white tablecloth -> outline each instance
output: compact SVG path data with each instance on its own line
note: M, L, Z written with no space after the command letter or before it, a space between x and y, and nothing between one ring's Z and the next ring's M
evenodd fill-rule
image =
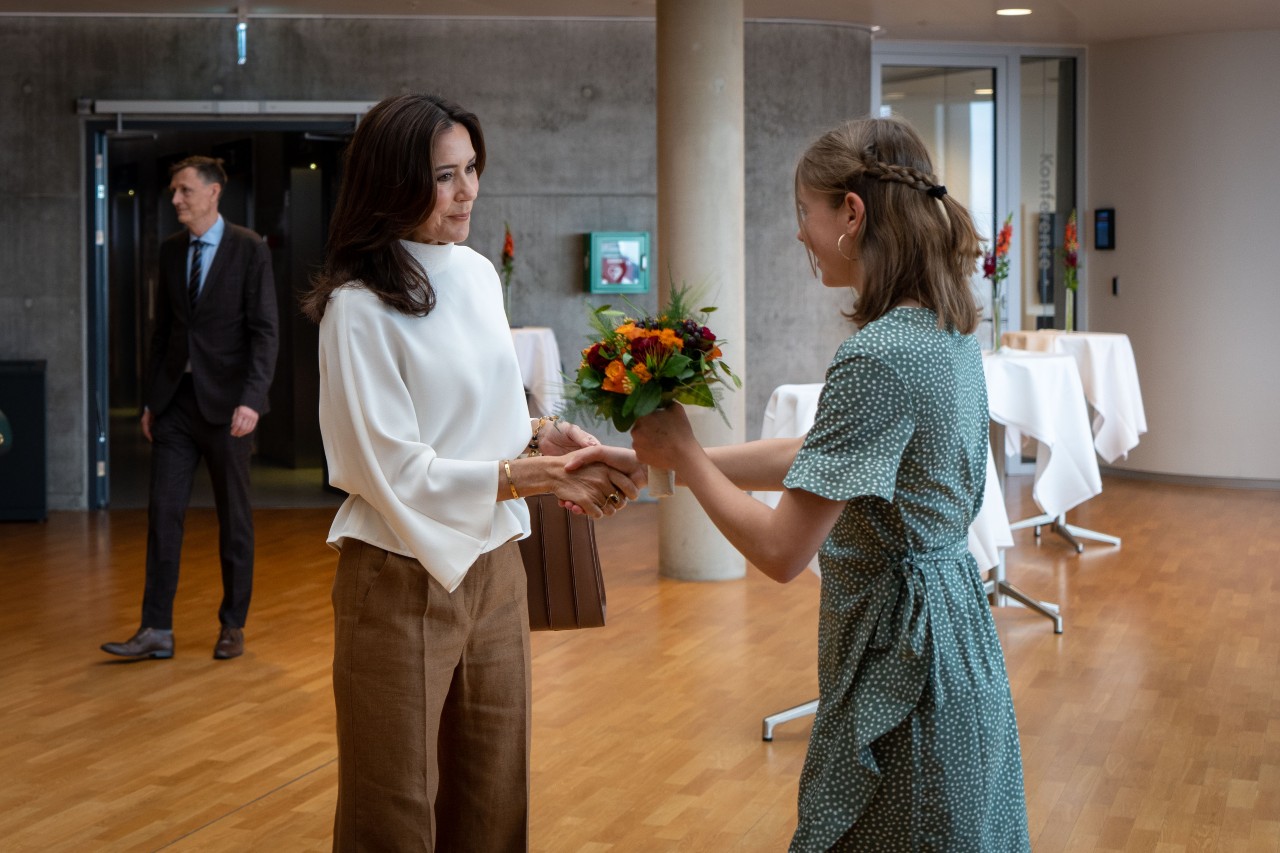
M1006 427L1006 453L1018 453L1023 433L1039 441L1033 491L1033 496L1044 512L1056 517L1101 492L1102 486L1079 373L1071 356L1032 352L1006 348L995 354L985 353L984 361L991 418Z
M557 413L563 404L563 390L564 382L558 345L553 329L546 327L523 326L510 329L524 385L530 396L530 412L534 417Z
M1108 464L1126 456L1139 442L1139 437L1148 431L1133 351L1128 337L1124 334L1040 330L1032 332L1007 332L1002 337L1003 344L1021 349L1070 355L1075 359L1081 378L1084 394L1096 414L1092 423L1095 450Z
M970 527L968 534L968 546L980 569L985 571L995 567L999 562L1001 548L1013 547L1013 540L993 457L988 446L986 483L982 508ZM781 385L773 392L765 411L760 438L793 437L807 433L814 421L822 383ZM756 497L771 506L777 506L781 492L754 492Z

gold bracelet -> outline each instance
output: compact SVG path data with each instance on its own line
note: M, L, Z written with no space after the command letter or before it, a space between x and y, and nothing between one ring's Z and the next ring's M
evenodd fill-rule
M526 447L526 456L534 457L542 455L539 446L540 434L546 424L549 422L554 424L560 420L559 416L555 415L543 416L539 418L537 423L532 430L532 436Z
M520 499L520 495L519 495L513 480L510 464L509 460L503 460L502 463L504 467L508 485L513 499Z

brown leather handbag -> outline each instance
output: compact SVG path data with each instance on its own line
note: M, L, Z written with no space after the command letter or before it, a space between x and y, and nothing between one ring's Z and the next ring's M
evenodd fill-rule
M605 623L606 597L592 519L584 515L576 515L561 508L555 495L530 496L526 500L530 513L531 535L519 543L527 578L530 629L534 631L602 627Z

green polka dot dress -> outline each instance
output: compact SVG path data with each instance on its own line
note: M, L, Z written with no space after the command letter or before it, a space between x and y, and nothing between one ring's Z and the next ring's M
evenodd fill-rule
M980 349L974 337L938 329L935 312L921 308L896 308L843 343L829 369L813 426L784 482L786 486L848 503L819 553L822 578L819 630L819 705L800 782L799 819L791 851L933 851L991 853L1029 850L1019 742L1003 655L975 561L967 551L967 530L981 505L986 469L988 409Z

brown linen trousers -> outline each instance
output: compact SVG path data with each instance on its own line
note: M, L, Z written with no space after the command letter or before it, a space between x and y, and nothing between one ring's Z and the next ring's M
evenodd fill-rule
M339 785L333 851L407 851L513 853L527 850L531 685L526 581L518 547L513 541L479 557L451 595L413 558L393 554L358 540L344 540L333 590L336 635L333 671L339 759Z

